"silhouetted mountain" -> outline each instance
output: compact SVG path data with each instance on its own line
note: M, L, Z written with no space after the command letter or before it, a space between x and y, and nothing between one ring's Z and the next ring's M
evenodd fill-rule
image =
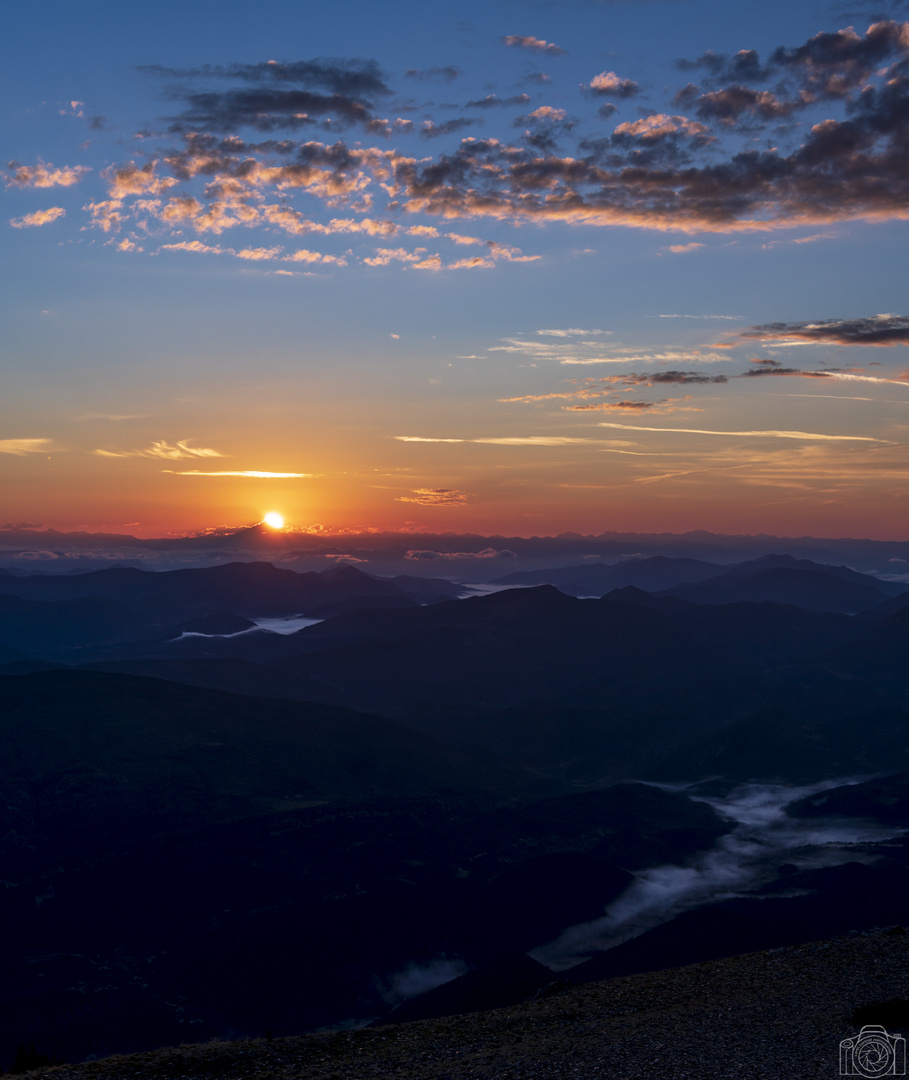
M716 575L722 569L719 565L694 559L654 556L649 558L625 560L613 565L593 564L581 566L514 572L494 580L493 584L523 586L549 584L570 595L581 597L598 597L608 592L630 586L650 592L667 589L685 583L698 582Z
M907 658L909 654L909 600L893 611L893 606L904 598L898 597L877 609L873 609L856 618L856 634L851 642L831 651L829 660L837 669L877 682L895 683L904 693L907 686Z
M867 819L882 824L903 828L909 826L909 773L898 773L811 794L787 807L790 816L805 819L814 819L835 817Z
M724 798L735 782L798 784L909 770L905 661L909 644L909 596L848 569L773 556L657 596L629 582L597 599L578 599L548 584L457 599L466 589L443 581L379 580L348 564L309 574L256 562L160 573L122 568L69 576L0 576L0 665L26 674L0 676L0 843L6 888L0 891L0 923L17 928L4 945L5 982L0 991L0 1063L18 1042L53 1032L67 1054L92 1052L107 1030L115 1050L179 1039L182 1019L195 1034L291 1032L381 1015L416 992L466 972L406 1010L476 1007L530 993L547 974L516 956L558 947L568 928L599 919L609 904L637 905L643 883L701 880L702 868L746 856L752 841L699 798ZM597 971L639 970L896 918L909 880L909 847L891 836L909 817L903 774L814 794L793 807L787 830L855 837L838 819L863 818L892 839L837 853L836 844L802 840L784 868L785 838L763 859L746 895L720 903L706 885L687 912L592 961ZM252 619L304 614L323 620L289 635L253 629ZM621 573L675 574L673 559L630 559ZM735 602L680 600L683 590ZM641 780L699 787L669 791ZM52 670L59 659L93 668Z
M696 738L645 772L648 777L665 780L716 775L742 781L756 779L811 783L830 777L867 774L909 767L909 711L899 708L879 709L844 714L832 709L815 709L814 716L807 710L777 710L761 712Z
M100 596L60 601L29 601L14 595L0 595L0 645L42 655L76 647L89 647L151 638L159 628L156 622L120 603Z
M99 1038L112 1050L153 1045L180 1037L177 1016L202 1038L225 1031L293 1031L378 1014L406 994L407 979L431 984L439 955L456 955L462 965L483 970L511 943L537 944L577 918L592 917L631 880L616 864L638 864L647 846L681 859L710 844L729 827L709 808L686 797L635 784L528 801L527 795L556 786L454 751L391 723L327 708L257 701L149 680L76 672L2 679L4 889L0 894L0 920L18 930L5 944L0 1056L11 1058L16 1042L37 1040L69 1058L89 1052ZM84 1014L86 993L95 1011Z
M661 594L700 604L726 604L745 601L790 604L811 611L838 612L853 614L881 604L885 595L876 585L849 580L818 570L783 567L778 567L749 573L725 574L696 585L676 587Z
M824 563L796 557L790 554L771 553L755 559L729 566L724 572L724 577L746 577L761 571L773 569L789 569L821 572L858 585L871 585L885 596L895 596L907 593L907 585L884 580L874 575L856 571L847 566Z
M79 671L59 671L0 678L4 706L0 725L5 751L0 767L0 781L9 798L3 848L6 860L31 859L42 853L85 851L125 838L259 814L282 805L390 794L416 795L432 792L526 789L528 782L460 754L411 729L382 719L324 706L246 698L149 679Z
M174 621L226 611L248 617L302 614L321 604L335 603L357 597L408 597L407 591L388 581L381 581L349 565L333 566L323 572L299 574L265 562L251 563L238 562L215 567L159 572L116 568L69 576L34 575L29 577L4 580L3 589L20 597L42 601L95 597L104 597L137 607L147 615Z

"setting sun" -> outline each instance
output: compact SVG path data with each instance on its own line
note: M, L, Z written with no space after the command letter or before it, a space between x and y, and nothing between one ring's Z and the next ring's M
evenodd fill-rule
M282 515L276 512L270 512L265 514L263 519L264 523L273 528L278 529L283 528L284 524L284 519Z

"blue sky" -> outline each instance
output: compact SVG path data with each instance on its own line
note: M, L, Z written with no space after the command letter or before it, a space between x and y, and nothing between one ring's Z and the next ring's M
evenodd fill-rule
M277 508L297 527L415 527L516 532L689 529L895 536L904 528L908 321L905 300L909 30L905 5L736 5L702 2L386 4L343 2L332 4L161 4L149 9L39 2L8 14L4 52L3 367L0 472L8 521L153 534L243 523Z

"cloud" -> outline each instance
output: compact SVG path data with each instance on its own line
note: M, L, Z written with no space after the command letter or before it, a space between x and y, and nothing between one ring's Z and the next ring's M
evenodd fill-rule
M133 163L120 167L107 170L102 174L109 184L109 193L112 199L121 200L127 196L140 195L158 195L177 185L179 181L173 177L156 175L157 161L151 161L140 167Z
M437 488L439 489L421 488L412 490L408 495L396 497L396 501L414 503L425 506L439 506L466 505L470 497L467 493L453 489Z
M96 449L93 453L99 456L108 457L138 457L170 459L220 457L225 456L215 449L190 447L185 439L172 444L164 440L152 441L152 446L145 450L123 451L118 452Z
M706 363L723 362L728 361L729 357L716 353L711 353L696 349L689 351L672 351L660 353L627 353L610 357L605 357L586 359L564 359L559 362L564 365L591 365L603 363L671 362L697 361Z
M518 403L535 404L545 401L562 399L599 397L616 391L618 387L632 388L673 385L693 385L726 384L728 379L726 375L710 376L698 372L676 371L666 371L651 374L643 373L633 373L584 379L572 389L567 391L536 395L528 395L510 398L498 399L501 403ZM652 407L651 405L620 403L607 404L587 407L633 407L637 408Z
M49 453L53 448L52 440L45 438L26 438L22 439L0 439L0 454L10 454L18 456L35 453Z
M294 262L332 264L340 266L347 266L349 262L342 256L337 256L318 252L306 249L300 249L285 257L285 261Z
M856 441L878 443L886 443L890 441L869 437L842 435L830 435L797 431L770 430L734 431L645 427L604 422L600 422L597 426L637 431L679 433L741 437L761 437L795 439L813 441Z
M683 116L657 113L632 122L625 122L618 125L613 134L613 141L631 137L645 141L652 141L680 134L697 138L706 138L710 136L704 125L694 122Z
M564 338L582 336L591 336L607 334L611 334L613 331L606 331L599 329L594 329L568 328L566 329L539 329L535 332L540 335Z
M430 120L424 120L420 128L421 136L428 139L435 138L451 134L473 125L480 124L480 120L476 118L459 117L437 124Z
M599 411L622 410L644 410L657 409L661 411L678 411L675 407L665 408L667 401L653 402L647 402L639 400L622 400L618 401L605 401L593 403L579 404L563 406L566 411Z
M631 79L622 78L613 71L604 71L592 78L588 84L581 84L583 89L595 95L616 97L622 99L626 99L637 95L639 91L639 84Z
M447 82L455 81L461 74L461 70L451 65L445 66L437 66L426 69L408 69L405 73L405 77L423 81L428 80L439 80Z
M769 59L772 66L798 75L805 86L820 95L833 98L843 97L851 90L865 82L878 66L894 56L904 55L909 49L909 24L886 20L879 20L869 26L864 36L858 35L851 26L839 31L818 33L804 44L794 49L778 47Z
M555 122L559 122L564 120L566 116L566 111L560 108L556 108L549 106L540 106L521 120L528 121Z
M565 55L565 50L554 44L532 36L508 35L501 40L506 46L520 48L537 53L552 55Z
M14 228L39 227L53 222L64 216L66 212L62 207L52 207L47 209L36 211L18 218L14 218L10 219L10 225Z
M258 87L249 89L187 93L184 98L186 106L183 112L168 118L171 132L232 131L245 127L265 132L280 130L292 131L315 124L324 117L343 124L367 126L375 119L371 106L362 100L342 93L322 94L306 90L292 90Z
M249 82L291 84L306 86L319 86L339 95L386 94L390 93L377 62L366 60L315 59L285 63L270 61L249 64L207 65L191 68L175 68L158 65L143 65L138 69L146 74L168 78L231 79Z
M675 62L678 69L686 71L705 70L715 79L725 81L745 80L750 81L760 81L769 77L771 69L762 66L757 51L742 49L731 58L709 50L693 61L682 59Z
M769 91L757 91L741 85L733 85L720 90L708 92L698 98L696 104L697 115L703 120L714 120L730 126L736 124L745 116L757 118L763 121L777 120L789 116L798 109L806 106L807 102L799 101L782 101Z
M395 440L404 442L427 443L461 443L467 441L471 441L460 438L441 438L413 436L393 436Z
M250 261L256 261L271 260L279 257L283 250L280 246L272 248L249 248L237 250L234 254L239 258Z
M393 436L395 440L405 442L428 443L467 443L509 446L530 446L553 447L588 444L592 443L597 444L603 441L584 437L550 436L516 436L472 438L442 438L411 436Z
M520 106L525 105L531 101L531 97L525 93L507 98L499 98L495 93L490 93L483 98L466 102L466 108L479 108L484 109L501 106Z
M773 323L756 326L737 335L744 340L762 340L768 343L787 344L820 343L824 344L853 345L891 346L909 343L909 317L893 314L880 314L873 316L854 319L834 319L815 322Z
M692 242L681 245L671 245L668 250L673 253L677 254L690 252L704 247L704 244L696 242Z
M39 160L38 164L31 166L25 166L11 160L7 166L13 175L7 177L7 184L23 188L38 188L69 187L75 185L88 173L92 171L88 166L76 166L56 168Z
M856 381L876 384L899 385L909 389L909 374L892 379L836 370L809 371L797 368L787 367L777 360L768 358L755 358L749 361L754 366L734 377L739 378L749 378L767 376L775 376L831 379L837 381Z
M433 550L410 549L405 554L405 559L419 561L438 559L477 559L510 558L516 557L515 553L507 549L499 550L489 547L477 552L441 552Z
M278 227L295 234L329 229L305 217L290 204L300 194L375 220L380 199L392 214L499 221L511 224L556 222L694 233L804 228L850 220L903 220L909 217L905 157L909 128L909 25L881 19L861 35L850 29L818 35L796 46L777 49L765 63L748 49L731 58L706 53L688 65L703 73L703 84L682 91L686 108L627 120L600 139L581 139L573 152L553 147L551 127L557 110L531 121L521 139L463 137L454 149L445 140L463 135L477 117L432 118L412 128L425 139L440 140L443 150L421 157L373 145L320 142L313 134L349 124L381 136L407 129L377 115L373 102L387 88L383 75L368 61L315 60L152 71L159 76L205 83L173 88L177 114L171 119L183 142L157 162L124 166L109 177L114 198L87 204L93 227L115 233L128 219L216 235L228 228ZM790 110L805 106L820 117L789 147L776 148L776 128ZM631 94L634 82L606 69L587 83L586 92L608 100ZM541 39L512 35L503 40L512 47L552 53L558 47ZM730 127L743 122L756 132L744 145ZM771 93L750 83L771 74L776 81ZM501 100L495 93L475 103L491 117L493 101ZM282 203L264 201L268 191L280 191ZM563 117L560 138L573 138ZM256 143L245 129L267 133Z
M195 253L202 253L221 254L225 253L225 249L219 246L213 246L207 245L197 240L192 241L182 241L175 243L161 245L160 250L179 251L187 251Z
M240 471L213 471L191 470L181 471L166 469L161 472L175 475L188 476L219 477L235 477L265 479L276 479L305 478L313 476L313 474L290 472L273 472L246 470Z

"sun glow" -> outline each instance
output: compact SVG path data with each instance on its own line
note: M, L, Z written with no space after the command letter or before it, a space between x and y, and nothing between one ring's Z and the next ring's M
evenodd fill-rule
M270 512L265 514L263 520L265 524L275 529L283 528L284 524L284 519L282 515L276 512Z

